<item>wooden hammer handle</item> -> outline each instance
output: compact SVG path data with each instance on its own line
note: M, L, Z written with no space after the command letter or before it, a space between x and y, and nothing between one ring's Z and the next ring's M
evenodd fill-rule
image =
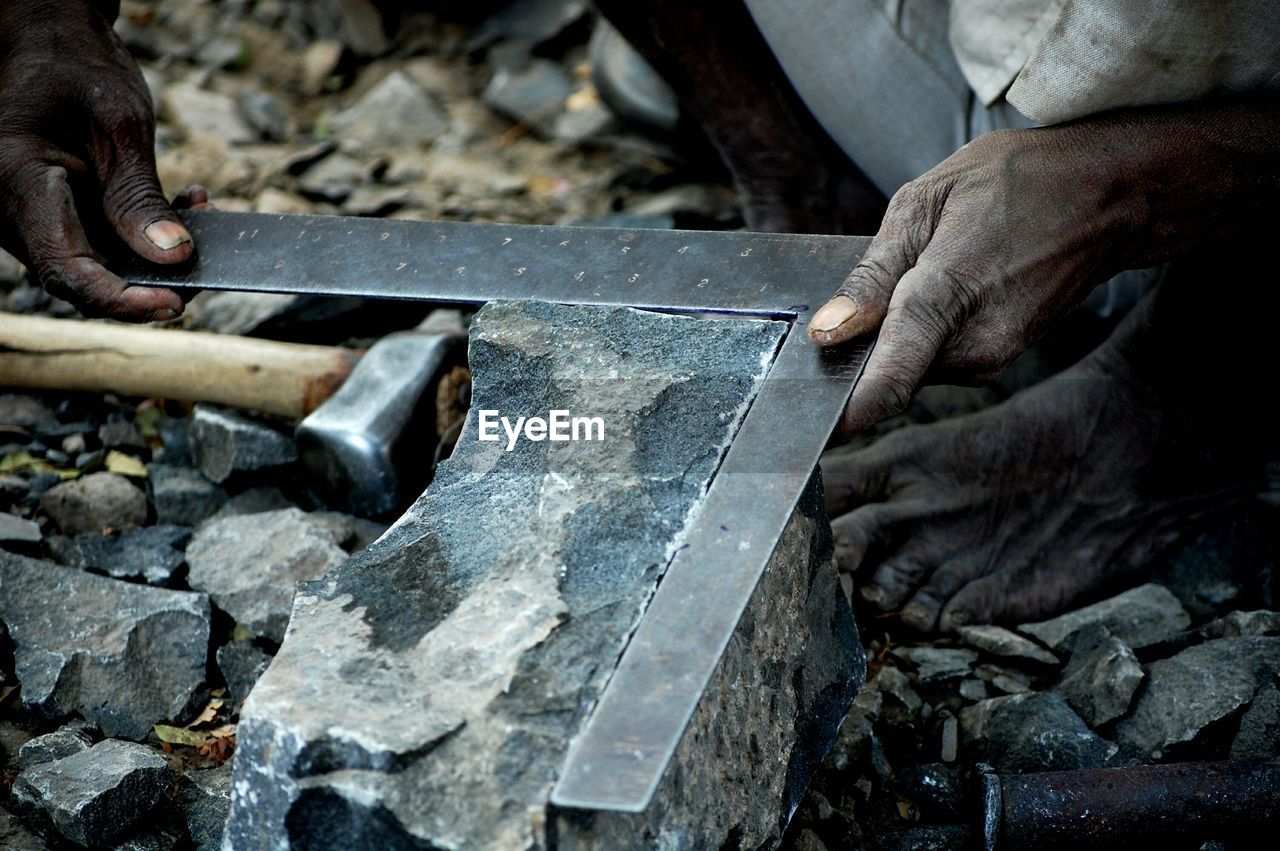
M0 313L0 386L69 391L108 392L129 396L154 397L214 403L302 419L342 385L364 352L336 347L292 344L236 336Z

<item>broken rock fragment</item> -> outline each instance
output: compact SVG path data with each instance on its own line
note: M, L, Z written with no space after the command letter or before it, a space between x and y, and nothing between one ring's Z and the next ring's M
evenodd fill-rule
M319 578L346 559L347 554L339 545L339 530L326 519L313 517L296 508L229 517L207 523L193 536L186 553L189 567L188 582L193 588L207 592L216 605L253 633L280 642L288 623L295 587L299 582Z
M977 661L978 654L970 650L959 648L916 647L904 649L898 652L917 666L917 678L922 683L938 682L960 678L968 674L973 663Z
M90 533L49 543L59 562L71 567L101 572L118 579L142 579L151 584L163 585L169 582L173 574L184 562L184 549L192 531L185 527L165 525L143 527L106 535Z
M71 535L93 532L99 533L105 528L122 528L144 524L147 519L147 503L145 495L124 477L107 472L100 472L59 484L48 490L40 499L40 504L64 533Z
M148 468L148 481L158 523L193 527L213 515L228 499L226 492L201 474L198 470L186 466L155 463Z
M233 703L239 703L246 699L255 684L270 663L272 657L255 646L251 641L240 640L230 642L216 650L217 664L227 684L228 696Z
M82 722L72 722L57 730L34 738L23 744L18 753L18 766L24 770L70 756L90 748L93 743L90 733L91 728Z
M1159 758L1168 747L1194 741L1211 724L1232 714L1252 700L1261 683L1280 675L1280 637L1242 636L1215 640L1191 647L1170 658L1156 661L1148 666L1146 684L1129 715L1116 724L1116 740L1128 752L1138 758Z
M377 542L297 593L287 638L241 711L228 849L303 847L455 848L547 848L549 797L572 739L583 727L719 462L781 338L777 323L664 316L631 310L494 302L480 311L472 328L470 363L476 378L472 411L456 450L412 509ZM820 756L852 697L863 661L831 564L830 535L815 488L794 517L767 573L773 582L752 604L754 632L725 653L713 692L692 723L700 735L682 745L683 784L661 792L665 817L698 834L698 848L768 845L789 813L789 780L803 787L809 759ZM480 442L477 421L481 408L513 418L563 410L604 419L605 440L588 442ZM645 845L645 827L597 847L625 848Z
M1111 635L1103 625L1093 624L1077 633L1073 643L1072 655L1056 688L1065 698L1070 706L1092 727L1096 728L1121 716L1127 711L1134 694L1143 680L1144 672L1132 650Z
M232 769L229 763L214 769L190 771L179 777L175 787L177 805L195 851L216 851L222 847L223 830L230 807Z
M1001 657L1026 660L1047 665L1057 665L1059 660L1054 654L1028 639L1002 627L991 625L960 626L958 633L960 639L973 648Z
M1176 596L1166 588L1158 584L1148 583L1092 605L1041 622L1019 626L1017 630L1057 650L1065 649L1068 637L1089 624L1102 624L1114 636L1134 650L1156 644L1190 627L1191 619Z
M971 725L970 743L979 759L989 762L1001 771L1018 773L1103 767L1118 753L1118 746L1094 734L1059 694L1045 693L1013 698L1000 698L984 702L989 704L1001 701L989 710L989 714L975 730ZM962 721L966 712L978 708L979 704L962 711Z
M1231 746L1230 757L1235 760L1258 759L1269 759L1280 755L1280 689L1268 681L1261 686L1243 717Z
M237 473L269 470L290 464L297 460L297 448L292 438L236 412L209 406L198 406L190 425L190 447L195 463L209 480L221 484Z
M25 824L16 816L0 808L0 847L8 851L49 851L49 845L36 834L29 830Z
M39 543L43 537L40 527L37 523L16 516L8 512L0 510L0 547L9 544L30 544Z
M205 678L211 610L205 595L133 584L0 552L0 621L7 625L14 651L15 673L22 686L22 701L29 708L51 718L78 712L110 736L142 739L155 723L177 717Z
M430 142L446 130L448 116L430 95L402 71L393 71L352 106L330 118L330 126L340 138L355 140L375 149L390 146L414 146Z
M162 757L143 745L115 740L106 740L85 751L22 772L14 783L10 801L19 811L52 827L65 838L82 846L100 846L128 831L158 803L171 779L171 769Z

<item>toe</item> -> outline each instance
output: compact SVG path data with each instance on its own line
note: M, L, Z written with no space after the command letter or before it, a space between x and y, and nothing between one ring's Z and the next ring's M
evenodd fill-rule
M837 516L831 521L837 566L842 572L851 573L858 571L869 558L891 550L902 536L925 515L925 507L917 502L898 503L874 503Z
M980 624L997 623L1007 619L1007 602L1011 591L1008 577L997 574L979 578L967 583L952 594L942 607L938 620L939 629L944 632L951 632L962 626Z
M863 457L869 450L863 450L858 452L838 451L825 454L820 461L828 516L840 515L867 504L883 500L888 477L888 467L875 464Z
M932 562L912 553L897 553L877 565L869 580L860 589L861 596L884 611L895 611L929 575L933 567Z
M974 573L974 565L953 561L933 572L912 596L903 609L902 620L909 626L923 632L933 631L939 624L941 614L958 591L970 585L969 579ZM959 625L942 626L944 631L949 631Z
M820 461L824 485L827 513L834 517L866 504L882 501L890 495L891 475L904 456L900 441L894 439L896 432L870 446L859 450L837 449L825 454Z

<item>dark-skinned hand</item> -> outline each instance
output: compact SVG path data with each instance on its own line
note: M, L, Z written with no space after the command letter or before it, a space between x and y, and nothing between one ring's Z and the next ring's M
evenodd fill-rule
M1082 302L1092 288L1123 269L1155 264L1202 246L1274 223L1280 203L1280 109L1274 96L1247 101L1123 111L1052 127L991 133L977 139L895 194L868 252L831 300L814 314L808 332L819 345L833 345L879 330L875 348L846 408L837 435L846 436L902 411L923 379L969 384L992 380L1059 317Z
M102 0L6 0L0 4L0 244L24 262L48 292L73 303L84 315L139 321L171 319L183 312L183 300L171 290L129 286L104 266L104 243L119 241L142 257L161 264L186 261L193 250L192 239L162 194L154 162L154 119L149 93L139 69L111 27L113 4ZM179 198L179 206L197 204L207 199L198 191Z

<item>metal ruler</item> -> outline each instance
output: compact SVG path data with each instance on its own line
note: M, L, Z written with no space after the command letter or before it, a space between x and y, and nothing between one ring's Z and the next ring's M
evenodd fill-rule
M467 303L517 299L781 319L792 325L690 528L559 776L551 801L561 808L632 813L645 811L834 428L870 352L870 341L824 350L807 340L806 327L811 314L832 295L864 252L868 238L744 233L551 227L208 212L184 213L199 250L195 263L183 268L135 266L122 271L128 282L143 285Z

